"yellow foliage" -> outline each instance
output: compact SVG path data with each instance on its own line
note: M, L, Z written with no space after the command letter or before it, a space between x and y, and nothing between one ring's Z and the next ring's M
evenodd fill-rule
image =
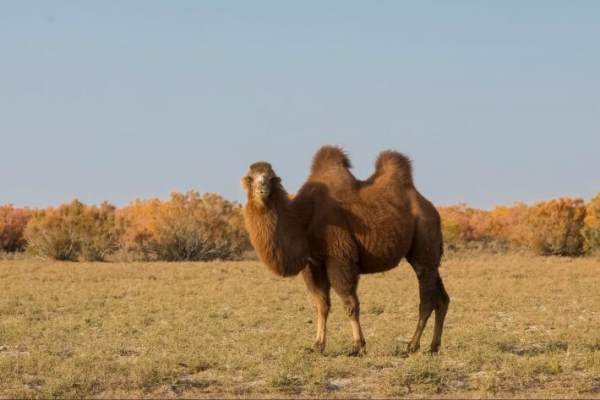
M521 248L527 246L527 206L522 203L516 203L513 207L498 206L491 211L480 210L462 205L438 208L442 219L442 229L445 243L452 247L465 247L473 246L499 249L514 248Z
M87 206L76 200L70 203L62 205L56 208L51 208L35 211L25 230L25 237L28 243L28 249L31 253L41 256L61 260L78 260L99 261L103 260L117 249L117 236L115 228L115 207L104 202L101 206Z
M202 194L192 191L187 193L172 193L169 201L162 202L158 200L137 201L118 212L118 222L122 249L140 259L158 259L171 261L188 260L232 259L240 256L243 251L249 248L249 241L243 226L243 220L240 207L215 194Z
M146 259L150 259L158 229L160 212L162 203L156 199L151 200L137 200L126 207L117 211L117 223L121 247L123 251L134 254L134 258Z
M582 232L585 242L585 247L587 252L596 252L600 251L600 193L598 193L588 204L586 208L586 216L584 220L584 225Z
M469 207L462 205L437 208L442 218L442 229L445 243L452 246L463 245L473 242L486 242L490 240L488 236L488 229L490 221L489 216L489 212Z
M515 203L512 207L502 206L495 207L490 213L490 221L487 235L495 240L508 244L514 247L520 247L528 245L528 237L527 222L528 208L526 204L522 203Z
M13 252L23 250L26 244L24 236L24 231L32 213L29 209L17 208L11 205L7 205L3 206L0 206L0 251Z
M240 206L215 194L202 194L193 191L185 193L172 193L168 200L138 200L119 210L106 203L99 206L87 206L76 200L60 207L34 211L7 206L0 206L0 251L20 251L26 246L31 253L51 258L69 260L104 260L117 252L125 258L143 260L194 260L235 259L251 247L245 228ZM546 255L578 255L584 252L600 251L600 193L585 206L582 200L563 198L537 204L530 207L520 202L510 206L497 206L489 212L461 205L439 208L445 245L456 248L485 248L491 250L521 249L527 247Z
M538 253L544 255L553 255L574 256L582 254L584 241L581 233L586 213L585 205L582 199L560 198L549 201L539 203L530 208L527 219L529 231L529 239L530 247Z

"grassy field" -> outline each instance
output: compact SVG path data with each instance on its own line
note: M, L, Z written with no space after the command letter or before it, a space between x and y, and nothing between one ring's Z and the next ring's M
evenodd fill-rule
M362 324L366 336L368 353L361 357L346 357L350 344L350 328L338 299L334 297L326 354L322 355L310 352L315 328L313 308L301 278L281 279L273 276L256 262L222 263L63 263L32 260L0 260L0 397L344 397L600 397L600 259L483 255L454 255L445 260L441 271L452 299L442 349L438 357L420 353L404 359L400 356L416 324L418 298L416 278L407 263L388 273L361 278ZM421 348L427 349L433 324L430 320Z

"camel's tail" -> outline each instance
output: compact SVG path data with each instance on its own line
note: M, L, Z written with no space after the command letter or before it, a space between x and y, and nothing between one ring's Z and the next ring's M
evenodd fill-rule
M406 186L414 187L412 175L412 168L410 159L404 155L395 151L390 150L380 153L377 159L376 166L375 177L378 177L393 174L398 182Z
M330 145L326 145L321 147L316 153L313 158L311 169L311 174L316 174L326 169L333 167L341 167L345 169L350 169L352 166L348 157L344 151L339 147Z

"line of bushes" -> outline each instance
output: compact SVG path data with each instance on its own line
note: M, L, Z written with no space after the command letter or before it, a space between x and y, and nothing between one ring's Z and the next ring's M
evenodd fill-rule
M586 205L582 199L561 198L535 204L531 206L521 203L516 203L511 207L499 206L490 211L475 209L462 205L439 208L442 220L445 244L451 249L482 248L501 251L527 249L541 255L575 256L600 252L600 193Z
M169 200L138 200L123 208L119 209L107 203L96 206L85 205L76 200L58 207L39 210L20 209L9 205L0 208L0 252L27 251L33 255L60 260L85 260L89 261L128 260L151 261L155 260L178 261L192 260L237 259L251 246L243 226L241 207L215 194L201 194L192 191L184 194L174 192Z
M141 261L164 260L171 261L194 260L237 259L251 247L245 230L240 206L215 194L201 194L192 191L187 193L173 193L169 200L138 200L123 208L118 209L107 203L96 206L85 205L76 200L58 207L37 210L0 206L0 252L26 251L32 255L61 260L137 260ZM542 255L576 256L600 252L600 193L586 205L582 199L561 198L531 205L517 203L510 207L499 206L490 211L460 206L440 207L445 244L450 250L477 248L497 251L530 250Z

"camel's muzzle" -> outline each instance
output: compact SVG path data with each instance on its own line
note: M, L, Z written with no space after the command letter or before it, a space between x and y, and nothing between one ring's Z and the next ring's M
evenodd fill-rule
M268 197L270 193L270 189L267 187L262 187L257 189L257 192L260 197L264 198Z

